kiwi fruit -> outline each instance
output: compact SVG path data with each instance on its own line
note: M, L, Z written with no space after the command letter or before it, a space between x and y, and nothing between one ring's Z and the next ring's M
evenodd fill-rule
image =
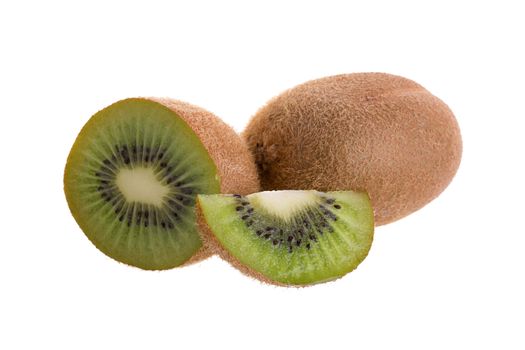
M367 194L349 191L331 192L324 193L312 190L308 191L266 191L243 196L239 194L231 195L198 195L197 200L198 223L206 246L246 274L265 282L278 285L295 286L309 285L336 279L353 270L367 255L372 242L374 229L373 210Z
M263 190L295 189L300 190L314 189L320 191L353 190L368 191L375 211L375 221L377 225L385 224L401 218L421 208L441 193L451 181L459 167L462 151L462 141L457 121L448 106L420 85L403 77L381 73L360 73L333 76L307 82L291 89L274 98L257 112L243 132L243 136L256 160Z
M147 270L167 269L210 255L203 248L196 226L195 198L198 193L235 193L248 194L257 191L259 187L256 169L252 157L240 137L227 125L211 113L192 105L177 100L146 98L132 98L117 102L95 114L81 130L70 152L65 169L64 180L64 190L70 210L80 227L92 243L105 254L118 261Z

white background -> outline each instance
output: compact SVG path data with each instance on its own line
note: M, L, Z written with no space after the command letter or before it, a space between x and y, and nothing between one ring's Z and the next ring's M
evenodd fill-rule
M0 349L189 349L194 348L267 349L525 349L525 284L524 174L525 13L516 2L405 1L317 2L186 1L184 5L174 2L46 1L2 1L0 5L0 148L1 152L0 237ZM460 171L446 191L427 207L400 221L377 229L371 253L355 272L335 282L298 290L265 285L245 277L216 257L194 266L162 272L147 272L114 262L91 246L69 213L61 186L65 160L78 131L94 112L120 99L135 96L169 96L196 104L216 113L240 132L253 114L271 97L296 84L321 76L362 71L384 71L416 80L447 103L455 113L463 132L464 150Z

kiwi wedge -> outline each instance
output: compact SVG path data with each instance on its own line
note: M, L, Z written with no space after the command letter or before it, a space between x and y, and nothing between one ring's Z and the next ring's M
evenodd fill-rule
M255 167L246 147L234 131L212 114L198 107L174 100L157 100L141 98L133 98L117 102L95 114L82 129L73 146L67 161L64 177L64 189L71 212L81 228L92 243L104 253L118 261L144 269L155 270L171 268L187 262L192 258L197 260L210 255L200 247L203 247L197 231L195 211L195 196L199 193L218 193L222 191L240 191L247 194L258 190L258 182Z
M239 195L198 195L197 204L200 228L207 246L245 273L268 283L280 285L308 285L337 279L355 269L367 255L373 239L374 226L372 205L367 194L351 191L321 192L311 190L307 191L269 191L256 193L245 196Z

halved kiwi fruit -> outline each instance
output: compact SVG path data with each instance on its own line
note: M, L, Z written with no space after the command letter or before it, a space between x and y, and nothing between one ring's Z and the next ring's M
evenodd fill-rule
M194 208L196 194L201 193L238 192L248 194L258 190L258 181L253 161L245 145L231 128L207 111L180 101L161 99L132 98L120 101L96 113L87 123L78 136L69 155L64 174L64 189L71 212L86 235L102 252L119 261L145 269L165 269L181 265L193 257L197 260L210 254L201 249L202 244L197 232Z
M332 280L341 277L356 268L367 255L372 242L374 229L373 210L367 194L349 191L329 192L325 193L313 191L272 191L256 193L246 196L238 195L198 195L197 204L200 228L206 245L245 273L266 282L281 285L308 285Z

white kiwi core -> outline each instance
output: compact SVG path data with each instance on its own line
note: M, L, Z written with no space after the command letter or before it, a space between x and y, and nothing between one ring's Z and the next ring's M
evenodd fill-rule
M287 190L283 191L268 191L256 193L246 196L254 206L265 211L269 214L287 220L293 217L297 213L311 206L317 202L319 198L317 191L300 191Z
M116 177L116 182L117 186L128 202L139 202L152 205L161 206L163 202L163 198L169 193L169 188L161 183L156 177L152 168L139 167L132 169L121 169Z

